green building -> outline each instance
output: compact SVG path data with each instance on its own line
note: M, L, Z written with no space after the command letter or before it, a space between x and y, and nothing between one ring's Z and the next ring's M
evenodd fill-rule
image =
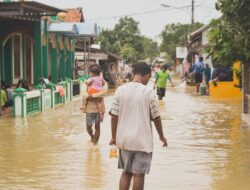
M67 12L67 11L37 2L33 1L22 1L14 2L10 1L0 2L0 80L5 82L15 88L21 78L25 80L34 91L30 92L18 91L16 93L21 93L22 101L14 96L14 116L20 115L25 116L26 114L33 113L34 107L38 107L35 111L42 111L46 108L44 90L40 95L34 87L40 84L42 78L46 78L56 85L60 81L65 81L64 86L66 93L65 97L59 97L58 92L52 89L47 93L51 103L46 107L54 107L55 104L69 100L75 95L72 91L76 84L80 92L80 85L79 80L71 82L66 81L73 79L73 75L75 58L75 41L82 41L86 51L86 47L91 45L85 42L91 42L93 38L97 35L97 27L95 24L77 23L70 23L56 20L58 13ZM16 110L22 110L21 112Z
M18 80L23 79L27 81L29 85L34 85L39 83L41 78L47 78L54 83L65 80L67 78L72 78L72 72L74 60L75 42L76 39L81 37L90 38L91 36L84 31L80 34L79 32L82 27L80 23L56 23L51 18L51 16L55 16L60 12L65 12L63 10L36 2L32 1L17 2L0 2L0 42L1 46L0 57L0 69L1 79L12 85L17 84Z

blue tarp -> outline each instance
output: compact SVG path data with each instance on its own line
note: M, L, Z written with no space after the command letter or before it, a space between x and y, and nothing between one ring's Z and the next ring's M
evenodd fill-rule
M96 23L74 23L66 22L62 22L60 23L52 23L48 24L48 32L62 33L63 34L77 38L84 37L94 37L98 35L99 33L98 28Z

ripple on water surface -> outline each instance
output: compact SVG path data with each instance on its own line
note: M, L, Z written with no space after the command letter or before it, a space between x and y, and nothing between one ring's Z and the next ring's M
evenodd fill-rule
M151 171L146 178L145 189L151 189L164 190L168 189L181 190L248 190L250 186L250 137L249 127L241 122L241 102L237 100L218 100L205 96L200 96L194 93L192 88L181 86L175 88L168 89L166 98L159 104L163 121L163 126L169 142L169 148L162 148L156 132L154 129L154 150ZM110 133L110 119L107 113L101 127L101 136L99 145L93 146L90 142L85 127L85 115L78 110L82 100L76 100L71 103L30 116L25 119L0 118L0 189L56 189L117 190L121 171L117 170L117 159L108 158ZM113 94L105 98L108 111L113 98Z

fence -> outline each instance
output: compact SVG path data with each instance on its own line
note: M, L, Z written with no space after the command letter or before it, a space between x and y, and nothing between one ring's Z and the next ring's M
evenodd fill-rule
M58 84L64 91L64 93L60 93L60 91L55 87L57 86L51 83L45 86L37 85L37 90L29 91L29 92L22 88L19 88L15 89L13 99L14 104L13 107L13 116L15 117L19 116L24 117L31 114L43 111L46 109L53 108L59 105L64 104L68 101L72 101L73 97L76 97L81 95L82 91L86 89L85 87L84 89L84 81L88 79L89 78L88 76L84 76L77 80L72 81L71 79L66 79L68 80L58 83Z

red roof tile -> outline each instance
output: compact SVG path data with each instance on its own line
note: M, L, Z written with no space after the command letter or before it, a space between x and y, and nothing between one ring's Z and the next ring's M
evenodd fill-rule
M84 18L82 10L82 8L77 8L75 9L66 9L67 13L66 14L65 20L63 21L68 22L84 22Z

